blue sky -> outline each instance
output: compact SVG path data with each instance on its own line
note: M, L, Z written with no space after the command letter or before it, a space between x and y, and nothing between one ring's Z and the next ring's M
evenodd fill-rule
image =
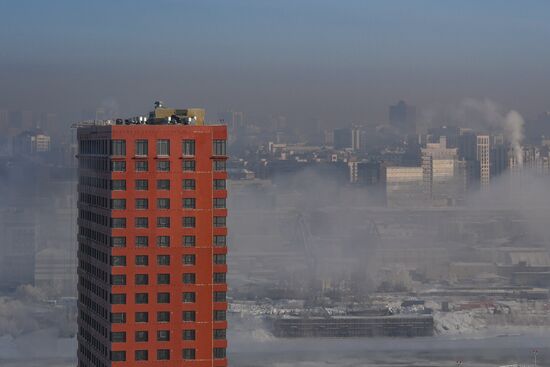
M366 113L381 120L388 104L403 97L417 104L448 103L468 97L488 97L531 113L544 109L550 93L550 48L546 46L550 35L550 1L465 1L253 0L196 1L174 0L102 0L86 1L52 0L3 0L0 5L3 20L0 26L0 76L4 81L0 94L8 108L26 103L55 105L54 100L64 96L76 106L99 104L103 98L115 98L125 110L131 110L166 89L166 99L187 100L214 108L234 108L270 114L282 103L302 113L330 103L352 111L355 119ZM166 86L172 79L180 83L185 92L175 86ZM135 89L148 84L150 93ZM40 99L40 93L48 90L50 95ZM130 87L136 92L123 94ZM323 89L335 91L322 93Z

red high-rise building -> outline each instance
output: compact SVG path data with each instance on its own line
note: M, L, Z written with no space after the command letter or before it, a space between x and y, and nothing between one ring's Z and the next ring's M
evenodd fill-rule
M199 109L178 110L165 108L159 103L149 117L82 124L78 128L79 153L78 284L79 301L78 366L226 366L226 290L226 215L226 146L227 132L225 126L207 126L203 124L204 111Z

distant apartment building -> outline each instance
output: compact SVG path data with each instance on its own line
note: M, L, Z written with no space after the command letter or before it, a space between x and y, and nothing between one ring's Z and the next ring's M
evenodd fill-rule
M404 101L400 101L395 105L389 106L389 121L390 125L394 127L403 133L408 134L416 134L416 106L407 105Z
M0 289L6 291L13 290L20 285L30 284L34 284L35 258L37 230L36 219L36 215L34 211L29 209L11 208L5 208L0 211L0 231L3 240L2 251L0 258Z
M388 207L401 207L422 206L426 205L427 200L424 179L424 173L422 167L386 167L386 199Z
M427 143L426 148L422 148L422 164L425 184L432 200L434 205L451 205L462 199L465 190L463 176L465 174L461 165L459 165L458 154L458 148L447 148L447 141L445 136L439 136L439 143Z
M491 165L490 148L491 148L489 135L477 135L476 142L476 156L479 166L479 180L481 189L483 190L488 188L490 184L491 174Z
M227 126L204 126L204 109L170 109L158 104L148 117L91 124L78 127L79 158L78 249L78 366L177 366L218 367L227 366L226 351L227 308L226 295L227 214L226 203Z
M14 155L18 155L22 154L29 155L36 154L45 153L50 151L50 146L51 140L50 136L46 135L42 130L38 129L32 130L26 130L15 136L13 140L13 151Z
M352 130L348 128L339 128L333 130L333 139L334 149L341 149L352 148Z
M360 151L362 148L362 135L363 131L358 127L353 127L351 130L351 147L353 151Z

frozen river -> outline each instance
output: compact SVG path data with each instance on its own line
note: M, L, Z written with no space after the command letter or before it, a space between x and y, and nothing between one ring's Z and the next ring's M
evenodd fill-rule
M387 338L335 339L274 339L251 334L229 335L231 347L229 353L230 365L236 367L312 367L316 366L325 367L400 366L456 366L456 360L463 360L463 366L495 366L515 363L532 364L532 349L538 349L538 366L550 366L550 331L512 334L501 334L469 336L412 338L408 339ZM75 366L74 350L77 346L74 339L51 340L41 346L39 339L42 335L27 336L20 341L2 337L0 341L0 367L36 367L41 366L62 367ZM34 347L22 354L22 345Z

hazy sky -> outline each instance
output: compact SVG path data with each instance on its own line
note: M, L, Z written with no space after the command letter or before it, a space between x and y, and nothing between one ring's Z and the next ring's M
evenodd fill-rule
M225 109L243 110L249 116L280 114L296 120L316 118L357 122L386 120L387 106L401 98L426 108L458 102L467 97L490 98L530 116L550 108L550 1L476 1L258 0L148 0L101 0L85 1L63 0L0 0L0 110L25 108L38 111L67 111L74 115L84 108L94 108L102 104L116 104L123 115L145 112L157 98L170 105L206 107L211 113Z

